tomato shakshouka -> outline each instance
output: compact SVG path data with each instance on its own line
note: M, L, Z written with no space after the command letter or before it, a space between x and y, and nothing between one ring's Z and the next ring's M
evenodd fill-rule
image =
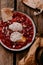
M23 14L18 12L14 12L12 19L13 20L10 20L6 22L0 21L0 39L3 43L5 45L9 48L14 49L19 49L25 46L30 43L31 43L34 33L34 30L33 25L30 19L29 20L29 16L28 18L27 16Z

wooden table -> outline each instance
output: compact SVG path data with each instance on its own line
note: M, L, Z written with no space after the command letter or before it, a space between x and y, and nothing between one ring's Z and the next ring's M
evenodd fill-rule
M4 48L0 43L0 65L18 65L18 61L23 58L27 53L29 49L29 48L25 50L20 52L17 52L17 53L16 52L12 52ZM39 33L39 34L43 34L43 11L42 14L39 15L38 16L34 16L34 14L33 13L35 10L32 9L28 7L21 2L21 0L17 0L17 7L15 8L18 11L24 12L25 14L29 15L34 20L34 23L35 23L37 30L37 33ZM9 5L10 7L12 7L12 3L11 6ZM16 61L15 61L15 58L16 58ZM15 55L15 53L17 54ZM15 64L15 62L17 63ZM16 4L14 6L16 5ZM2 0L1 0L2 1ZM9 0L10 1L10 0ZM1 7L0 8L1 8ZM17 9L16 8L17 8Z

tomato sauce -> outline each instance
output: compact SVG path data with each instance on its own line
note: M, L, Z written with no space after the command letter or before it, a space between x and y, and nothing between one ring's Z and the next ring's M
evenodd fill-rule
M31 42L34 34L34 30L33 25L31 21L27 16L23 14L18 12L14 12L12 19L13 20L9 20L9 23L7 22L0 21L0 39L3 43L4 44L8 47L14 49L19 49L23 47ZM10 30L9 30L8 26L14 22L18 22L22 24L23 28L23 30L19 33L22 33L25 38L26 36L26 42L15 42L15 43L10 40L10 34L14 31ZM6 37L7 31L9 31L9 35L7 36ZM4 31L2 31L3 28ZM6 28L7 26L7 30Z

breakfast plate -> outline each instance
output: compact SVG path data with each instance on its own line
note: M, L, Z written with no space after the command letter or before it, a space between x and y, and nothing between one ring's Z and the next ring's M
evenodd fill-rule
M0 22L0 43L6 48L12 51L19 51L23 50L27 48L31 45L34 40L36 32L36 30L35 25L32 19L27 15L21 12L15 11L13 12L8 9L5 9L2 11L2 20ZM4 16L5 14L5 17L3 17Z

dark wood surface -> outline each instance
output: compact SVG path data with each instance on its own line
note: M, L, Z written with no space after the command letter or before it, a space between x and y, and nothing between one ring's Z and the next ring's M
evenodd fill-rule
M16 63L16 65L18 65L19 60L21 59L28 53L29 49L29 48L21 52L17 52L15 56L15 52L13 52L6 50L0 43L0 65L15 65L15 61ZM31 7L27 7L27 6L23 4L21 0L17 0L17 11L18 11L22 12L30 16L33 20L35 24L37 29L37 33L42 34L43 34L43 13L42 13L39 15L38 16L34 16L33 12L36 10L29 8ZM4 1L6 2L2 2L3 1L5 0L2 0L1 1L1 3L0 1L1 5L0 9L4 7L14 7L15 5L14 4L14 0L6 0ZM16 57L16 62L15 60ZM7 1L8 1L8 2L7 3Z

